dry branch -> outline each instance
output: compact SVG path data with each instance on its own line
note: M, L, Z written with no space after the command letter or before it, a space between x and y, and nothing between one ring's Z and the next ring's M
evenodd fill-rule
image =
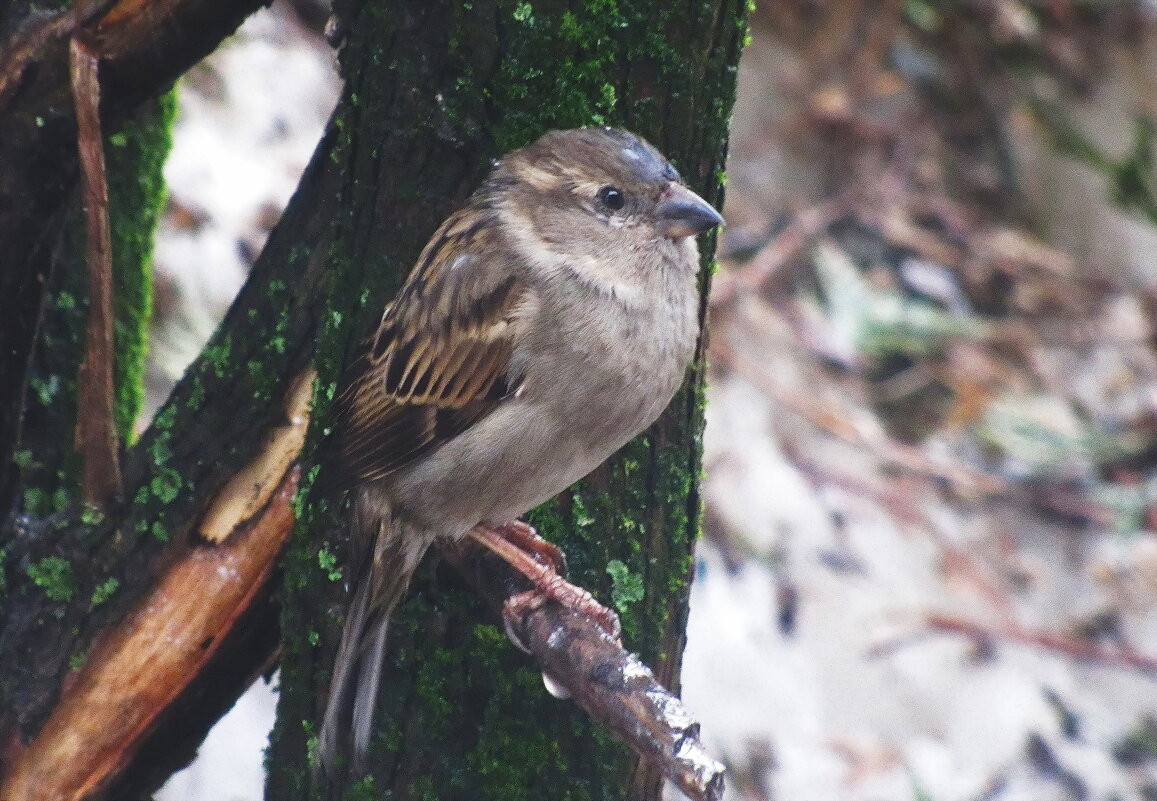
M1012 486L1001 477L970 466L960 461L931 455L921 448L896 441L878 427L857 425L857 418L818 402L814 394L791 386L762 370L752 360L738 352L723 336L710 340L709 354L713 362L727 367L784 407L798 414L821 429L851 445L865 449L890 466L948 483L959 494L970 497L978 495L1006 495L1012 492Z
M1123 645L1112 646L1059 632L1029 629L1015 624L998 627L988 626L951 615L931 614L925 618L924 624L929 630L962 635L989 642L1005 641L1051 651L1084 661L1136 670L1151 675L1157 673L1157 656L1142 653Z
M802 252L809 242L852 209L850 193L846 192L802 211L795 215L787 226L769 242L747 263L741 267L721 273L716 277L711 297L712 307L719 308L757 292L792 258Z
M300 470L294 463L303 444L314 372L309 368L295 379L287 395L287 424L272 430L258 456L216 495L203 517L201 531L212 538L185 551L122 621L96 641L82 668L68 680L48 722L29 746L11 760L0 788L3 801L34 801L45 798L75 800L93 798L129 766L142 743L211 662L267 586L294 522L293 505Z
M57 12L29 11L23 19L6 19L12 32L0 41L0 241L4 248L4 269L0 271L0 336L7 357L0 359L0 453L10 453L18 438L24 388L47 280L53 269L55 248L80 170L77 111L71 101L69 45L73 38L82 38L100 58L100 115L103 132L112 133L143 102L168 88L177 77L215 48L250 13L262 4L259 0L91 0ZM0 504L7 509L18 490L19 472L8 459L0 463Z
M607 636L598 621L552 602L526 613L514 633L526 645L551 681L565 688L572 700L603 726L626 741L640 756L658 763L664 775L695 801L714 801L722 797L724 766L710 755L699 740L700 727L680 701L658 683L650 669Z
M292 500L297 486L298 469L287 472L265 512L222 546L204 546L195 549L173 567L127 618L96 643L84 666L67 687L40 735L10 764L0 795L6 801L35 801L45 798L75 800L93 798L128 765L152 727L216 653L229 631L270 577L293 522Z
M73 100L76 112L86 231L85 257L89 291L88 320L85 339L85 354L78 373L78 406L75 440L83 462L82 490L86 502L100 508L123 493L119 454L119 444L115 421L114 360L113 260L109 216L109 197L100 113L99 57L78 35L70 41L70 72Z
M928 613L912 621L905 631L870 647L865 655L870 658L878 658L919 640L924 640L931 634L954 634L969 638L988 651L995 643L1009 643L1052 652L1059 655L1095 664L1137 671L1150 676L1157 675L1157 655L1137 651L1125 644L1110 645L1070 633L1028 628L1014 621L988 624L944 613Z
M445 550L447 556L505 620L509 635L532 655L555 695L565 694L602 726L623 740L644 759L655 763L666 777L694 801L719 801L724 789L724 766L710 755L699 740L700 727L678 698L661 685L650 669L608 634L602 621L553 601L526 610L514 618L504 615L506 600L529 586L509 565L496 559L473 542Z

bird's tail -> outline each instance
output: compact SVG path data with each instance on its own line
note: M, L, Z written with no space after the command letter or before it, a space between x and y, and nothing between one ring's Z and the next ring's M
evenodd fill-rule
M319 736L319 755L326 774L332 778L338 775L339 755L349 753L351 769L357 775L364 774L382 668L390 615L407 588L411 577L428 545L428 539L421 533L407 530L405 524L388 514L367 514L365 498L359 498L354 512L352 573L354 583L341 640L335 661L326 710ZM346 747L352 733L352 751Z

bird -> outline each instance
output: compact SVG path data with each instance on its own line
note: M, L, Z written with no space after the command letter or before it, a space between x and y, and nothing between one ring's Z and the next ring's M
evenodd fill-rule
M590 596L561 580L551 565L562 553L517 519L587 474L657 419L683 381L699 335L697 236L723 224L721 214L687 186L670 162L644 138L609 126L551 131L500 158L476 191L436 230L343 378L335 403L324 468L352 498L349 551L349 599L318 742L322 769L335 776L352 737L352 769L364 774L391 613L432 542L474 539L535 580L536 592L577 606Z

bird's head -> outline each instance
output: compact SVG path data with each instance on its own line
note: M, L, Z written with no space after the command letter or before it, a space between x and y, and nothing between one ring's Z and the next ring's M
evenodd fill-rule
M504 204L542 245L557 254L616 259L632 251L669 247L723 224L723 219L710 204L686 187L675 168L653 146L630 132L611 128L584 128L549 132L527 147L511 152L498 163L489 185L504 196Z

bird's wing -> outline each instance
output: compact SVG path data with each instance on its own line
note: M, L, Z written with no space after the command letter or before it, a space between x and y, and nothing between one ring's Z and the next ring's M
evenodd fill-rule
M498 240L498 229L491 214L467 209L449 217L433 236L394 302L387 307L379 326L348 375L344 391L339 395L332 442L338 483L347 487L388 475L449 440L495 409L518 388L508 369L520 321L518 309L530 300L529 289L515 277L518 272L502 258L512 258Z

